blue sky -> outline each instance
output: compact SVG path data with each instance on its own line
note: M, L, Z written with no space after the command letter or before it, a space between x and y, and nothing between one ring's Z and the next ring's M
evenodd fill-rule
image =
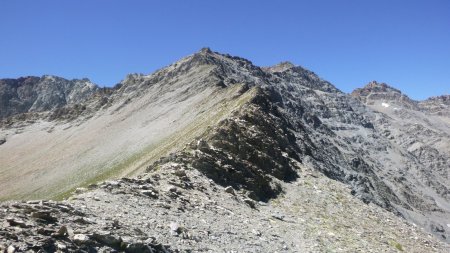
M83 0L0 0L0 78L52 74L68 78L78 78L87 77L97 84L110 86L116 84L129 73L150 73L206 46L216 51L241 56L260 66L267 66L286 60L308 68L347 93L373 80L389 83L415 99L450 93L450 1L444 0L389 0L366 1L354 0L267 1L261 0L193 1Z

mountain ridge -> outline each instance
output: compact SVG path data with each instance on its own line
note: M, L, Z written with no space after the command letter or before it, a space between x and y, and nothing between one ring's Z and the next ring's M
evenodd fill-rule
M448 176L450 131L445 107L436 109L441 113L430 114L427 110L420 109L418 103L404 96L397 90L375 83L350 95L342 92L313 72L289 63L263 68L253 65L250 60L215 52L205 48L149 75L133 74L128 76L108 94L86 102L86 109L69 119L55 122L42 118L21 126L20 131L15 131L14 124L2 130L6 135L6 140L0 147L0 162L11 179L15 177L13 171L34 164L33 178L42 180L41 185L28 184L24 190L18 182L7 187L24 199L30 190L42 197L71 193L76 187L89 185L108 179L122 177L138 177L146 173L164 173L164 168L180 167L198 172L211 182L212 187L233 188L251 207L260 201L271 203L295 190L291 185L302 180L303 169L321 178L325 177L348 186L350 195L369 205L374 204L421 226L442 240L449 240L448 218L450 213L450 194ZM32 140L28 148L45 150L41 157L13 156L24 151L25 141ZM382 104L396 102L400 98L401 111ZM74 157L54 160L45 156L58 157L62 155ZM37 190L50 183L49 192ZM49 181L45 174L58 176ZM88 161L90 166L79 161Z

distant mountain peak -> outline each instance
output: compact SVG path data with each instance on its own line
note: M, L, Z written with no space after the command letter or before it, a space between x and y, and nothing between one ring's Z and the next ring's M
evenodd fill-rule
M200 49L199 53L208 54L209 54L213 53L211 49L208 47L204 47Z
M405 108L411 109L418 110L417 101L411 99L406 95L399 90L383 82L371 81L366 85L362 88L357 88L350 94L357 99L368 105L380 105L386 107L386 105L394 104L400 107Z
M272 66L263 68L266 70L266 71L274 73L277 72L283 72L285 71L293 68L297 66L288 61L284 61Z
M52 75L44 75L41 77L36 77L30 76L13 79L0 79L0 103L2 106L0 112L0 119L19 114L30 112L40 112L53 110L71 104L78 104L88 100L99 88L96 84L93 84L88 78L68 80L64 78Z
M419 102L419 106L423 109L433 114L446 116L450 117L450 95L442 95L440 96L435 96Z
M430 97L424 101L440 101L445 104L449 104L450 106L450 94L445 95L435 96Z
M392 92L401 94L403 93L399 90L383 82L378 82L374 80L370 82L362 88L361 89L357 89L354 91L361 90L362 90L370 92Z

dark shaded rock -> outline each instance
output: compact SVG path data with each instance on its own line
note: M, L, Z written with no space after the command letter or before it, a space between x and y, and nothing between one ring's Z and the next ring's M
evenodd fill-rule
M150 197L154 198L158 198L158 194L153 190L141 190L141 194L143 194Z
M244 202L245 203L252 208L255 208L256 206L255 201L254 201L251 199L246 198L246 199L243 200Z
M225 189L225 192L235 195L235 191L234 191L233 187L229 186L228 185Z
M110 234L109 232L96 232L92 234L92 239L100 243L108 246L114 248L120 248L122 240L121 238Z
M131 243L126 246L125 251L127 253L151 253L156 252L156 251L152 249L153 248L143 243Z
M49 222L56 222L57 220L57 218L53 216L52 215L50 211L36 211L38 212L33 212L31 215L31 217L42 220Z
M7 218L6 221L10 224L8 225L20 227L22 228L26 228L31 227L23 221L18 219L11 218Z
M61 226L61 228L53 234L51 235L54 237L66 237L71 236L71 233L70 233L68 228L65 226Z

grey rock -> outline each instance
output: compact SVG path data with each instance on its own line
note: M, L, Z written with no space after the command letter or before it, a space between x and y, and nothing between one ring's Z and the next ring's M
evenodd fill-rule
M82 187L78 187L80 188L76 188L75 191L76 194L79 194L87 191L89 189Z
M58 220L54 217L53 217L50 211L37 211L39 212L35 212L31 213L31 217L38 219L41 219L50 222L55 222Z
M9 224L11 226L15 226L23 228L26 228L31 227L23 221L18 219L11 218L7 218L6 220Z
M186 173L184 169L177 169L173 172L174 174L175 175L179 177L185 177L186 175Z
M94 232L92 236L92 239L97 241L98 242L111 247L114 248L120 248L122 241L123 240L119 237L113 235L108 232Z
M252 233L256 235L257 236L261 236L262 235L261 232L255 229L252 229Z
M15 247L11 245L6 249L6 252L9 253L15 253L17 249Z
M151 247L143 243L131 243L130 245L129 243L125 249L125 252L130 253L151 253L155 252Z
M225 188L225 192L235 195L235 192L233 188L234 187L228 186L226 187Z
M66 226L62 225L59 230L52 234L53 237L69 237L73 236L73 232L69 230Z
M177 235L181 233L182 232L181 228L178 223L174 222L172 222L169 224L170 232L173 235Z
M87 244L91 241L90 240L89 236L88 236L84 234L75 234L73 237L74 244L75 243L79 245Z
M282 214L276 213L271 215L273 216L272 217L279 220L284 220L285 218L286 217Z
M58 242L56 245L57 249L61 251L65 251L67 250L67 246L63 243L62 242Z
M151 190L141 190L141 192L140 190L141 194L154 198L158 198L158 194L155 191Z
M245 203L252 208L255 208L256 206L255 200L254 202L252 199L246 198L243 200L244 202Z

